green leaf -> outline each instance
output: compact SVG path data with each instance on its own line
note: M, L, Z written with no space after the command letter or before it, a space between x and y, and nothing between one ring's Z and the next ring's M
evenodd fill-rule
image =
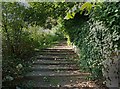
M92 8L92 4L89 2L87 2L83 4L80 9L81 11L80 15L81 13L82 15L82 13L85 8L88 12L89 14Z
M64 18L68 20L69 19L73 18L72 14L68 13L67 13L66 17Z
M72 12L72 16L74 17L75 16L75 12Z
M81 7L80 10L83 10L92 6L92 4L88 2L84 3Z

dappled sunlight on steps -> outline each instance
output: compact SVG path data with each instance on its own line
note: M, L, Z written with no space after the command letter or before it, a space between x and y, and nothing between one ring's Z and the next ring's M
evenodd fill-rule
M45 49L42 50L37 52L37 56L34 58L37 58L33 61L33 65L29 68L31 68L31 72L30 72L24 76L24 81L23 85L27 86L28 87L32 87L36 89L44 89L46 87L48 89L56 88L60 89L64 88L66 89L71 88L71 89L75 87L83 87L81 86L88 87L95 87L93 83L91 86L88 86L87 83L88 85L86 78L91 74L89 73L85 73L80 70L79 66L77 66L77 62L78 58L77 53L76 55L72 49L73 48L69 46L68 47L66 42L62 42L64 43L57 44L53 47ZM85 84L86 83L86 86L84 86Z

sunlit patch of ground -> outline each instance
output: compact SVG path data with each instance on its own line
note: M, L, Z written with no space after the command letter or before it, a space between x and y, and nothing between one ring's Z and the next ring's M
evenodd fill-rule
M75 83L77 84L72 84L72 83L64 86L66 87L70 87L69 88L73 87L77 87L75 89L83 88L87 89L85 88L90 89L109 89L101 82L103 81L89 81L79 82L79 81Z

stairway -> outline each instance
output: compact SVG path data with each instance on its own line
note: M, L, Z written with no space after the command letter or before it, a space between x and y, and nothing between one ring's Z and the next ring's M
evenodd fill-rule
M73 48L69 46L68 47L66 42L62 42L58 44L56 44L56 46L49 48L41 50L43 51L38 52L38 55L36 56L36 60L33 61L33 66L32 64L31 69L32 71L25 76L25 81L24 83L29 87L33 87L35 89L45 89L43 88L51 89L56 88L60 89L65 88L69 89L70 88L75 87L74 85L80 82L85 81L85 79L88 75L89 77L89 73L85 73L81 72L79 66L78 68L77 63L75 59L79 58L78 57L74 52L72 49Z

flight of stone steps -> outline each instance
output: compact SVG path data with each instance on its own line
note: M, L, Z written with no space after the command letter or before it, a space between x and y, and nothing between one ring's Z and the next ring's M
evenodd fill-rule
M77 66L77 62L76 63L75 59L77 60L78 56L74 52L72 49L73 48L69 46L68 47L66 42L62 42L53 47L41 50L36 57L36 60L33 61L33 66L32 64L31 69L32 71L25 76L25 84L30 87L30 86L36 89L45 89L43 88L51 89L55 88L61 89L65 87L69 88L67 87L75 87L74 84L76 84L82 81L85 81L85 79L89 74L90 73L85 73L81 72L79 67Z

